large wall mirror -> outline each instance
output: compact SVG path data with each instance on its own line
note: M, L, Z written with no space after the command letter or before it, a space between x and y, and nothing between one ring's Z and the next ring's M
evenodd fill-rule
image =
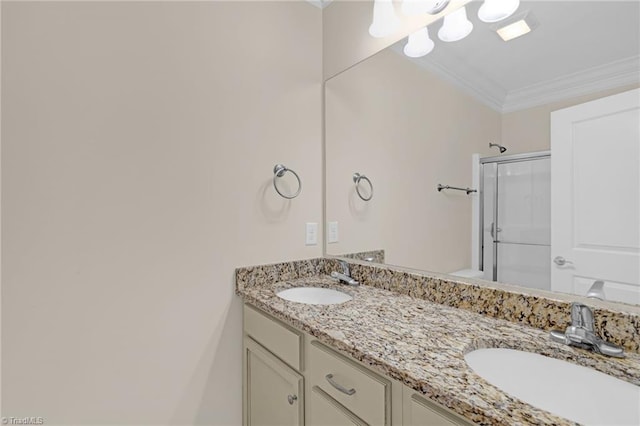
M375 262L585 296L590 289L602 297L594 283L601 280L605 299L640 305L640 36L640 1L521 1L517 12L505 21L490 25L477 18L481 2L471 1L464 10L474 29L462 41L444 42L437 37L443 20L427 26L434 49L424 57L412 58L404 54L406 38L325 81L327 255L355 257ZM530 32L504 42L497 30L522 19L527 23Z

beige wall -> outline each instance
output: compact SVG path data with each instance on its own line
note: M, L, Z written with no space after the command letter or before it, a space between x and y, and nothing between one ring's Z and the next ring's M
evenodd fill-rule
M373 0L333 0L323 11L323 60L324 78L328 79L387 47L417 30L439 19L444 15L449 13L472 0L452 0L444 11L436 15L427 15L408 17L401 13L401 5L399 1L394 2L397 16L402 21L397 33L385 38L374 38L369 35L368 30L371 24L373 15Z
M233 271L236 266L321 256L321 246L304 246L304 222L321 222L321 11L304 2L130 3L121 2L21 3L2 2L2 416L44 416L47 424L241 424L241 305L234 293ZM301 196L290 202L278 197L270 185L273 165L279 161L295 169L305 182Z
M450 272L471 266L471 196L455 191L436 192L437 183L459 186L472 186L472 153L480 153L485 156L493 154L488 145L489 141L500 141L501 115L407 60L402 55L387 49L326 83L326 103L327 221L339 221L340 243L327 245L330 255L384 248L387 263L440 272ZM363 173L371 178L375 187L374 197L368 204L357 197L351 175L355 172Z
M639 87L636 85L630 85L565 100L551 103L536 107L510 113L504 114L502 118L502 144L508 147L508 154L547 150L550 150L550 113L554 111L576 105L603 97L612 95L633 89Z

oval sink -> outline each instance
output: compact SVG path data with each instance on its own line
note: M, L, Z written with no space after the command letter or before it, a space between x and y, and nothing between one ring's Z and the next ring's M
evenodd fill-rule
M299 303L321 305L330 305L343 303L352 300L351 296L345 293L331 289L312 287L299 287L281 291L277 293L277 296L286 300Z
M533 353L501 348L478 349L465 355L466 362L475 372L486 380L507 393L525 402L559 416L587 425L640 425L640 387L594 370L567 362Z

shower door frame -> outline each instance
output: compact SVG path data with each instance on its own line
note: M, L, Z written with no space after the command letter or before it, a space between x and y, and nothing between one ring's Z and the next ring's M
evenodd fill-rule
M544 151L479 158L479 210L479 251L479 269L485 272L484 265L484 204L485 195L484 180L484 166L488 163L495 163L496 173L494 185L494 197L493 222L496 228L496 236L497 234L498 212L498 204L499 200L498 193L499 186L498 171L498 165L503 164L535 160L547 158L551 159L551 150ZM492 246L493 254L492 277L492 281L497 281L498 255L498 243L493 238Z

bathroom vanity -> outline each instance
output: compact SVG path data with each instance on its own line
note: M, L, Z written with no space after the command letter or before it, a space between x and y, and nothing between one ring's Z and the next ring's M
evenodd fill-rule
M569 425L575 422L523 402L489 383L474 372L465 361L465 355L479 348L511 348L572 362L616 377L637 387L640 383L640 355L628 350L625 359L613 359L550 341L546 331L503 319L490 317L427 299L439 297L426 281L421 283L419 274L404 273L381 276L381 268L354 264L353 271L364 284L356 287L340 284L326 273L336 267L331 259L315 260L238 269L236 275L237 294L244 299L244 327L243 376L245 424L348 425L391 425L548 424ZM286 289L309 286L334 289L350 295L352 300L339 304L317 305L292 302L278 297L277 293ZM465 299L471 306L474 297L487 299L485 290L509 305L509 300L496 289L484 289L465 282L451 282L457 289L456 299ZM546 312L534 312L530 315L554 316L552 307ZM388 289L378 287L375 280L388 281ZM441 281L437 286L452 294L445 282ZM545 304L553 307L554 301L548 300Z
M300 331L249 305L244 306L244 344L245 424L309 425L314 426L341 425L425 425L429 424L448 425L471 425L468 421L451 411L426 399L418 392L372 370L362 363L340 353L309 334Z

